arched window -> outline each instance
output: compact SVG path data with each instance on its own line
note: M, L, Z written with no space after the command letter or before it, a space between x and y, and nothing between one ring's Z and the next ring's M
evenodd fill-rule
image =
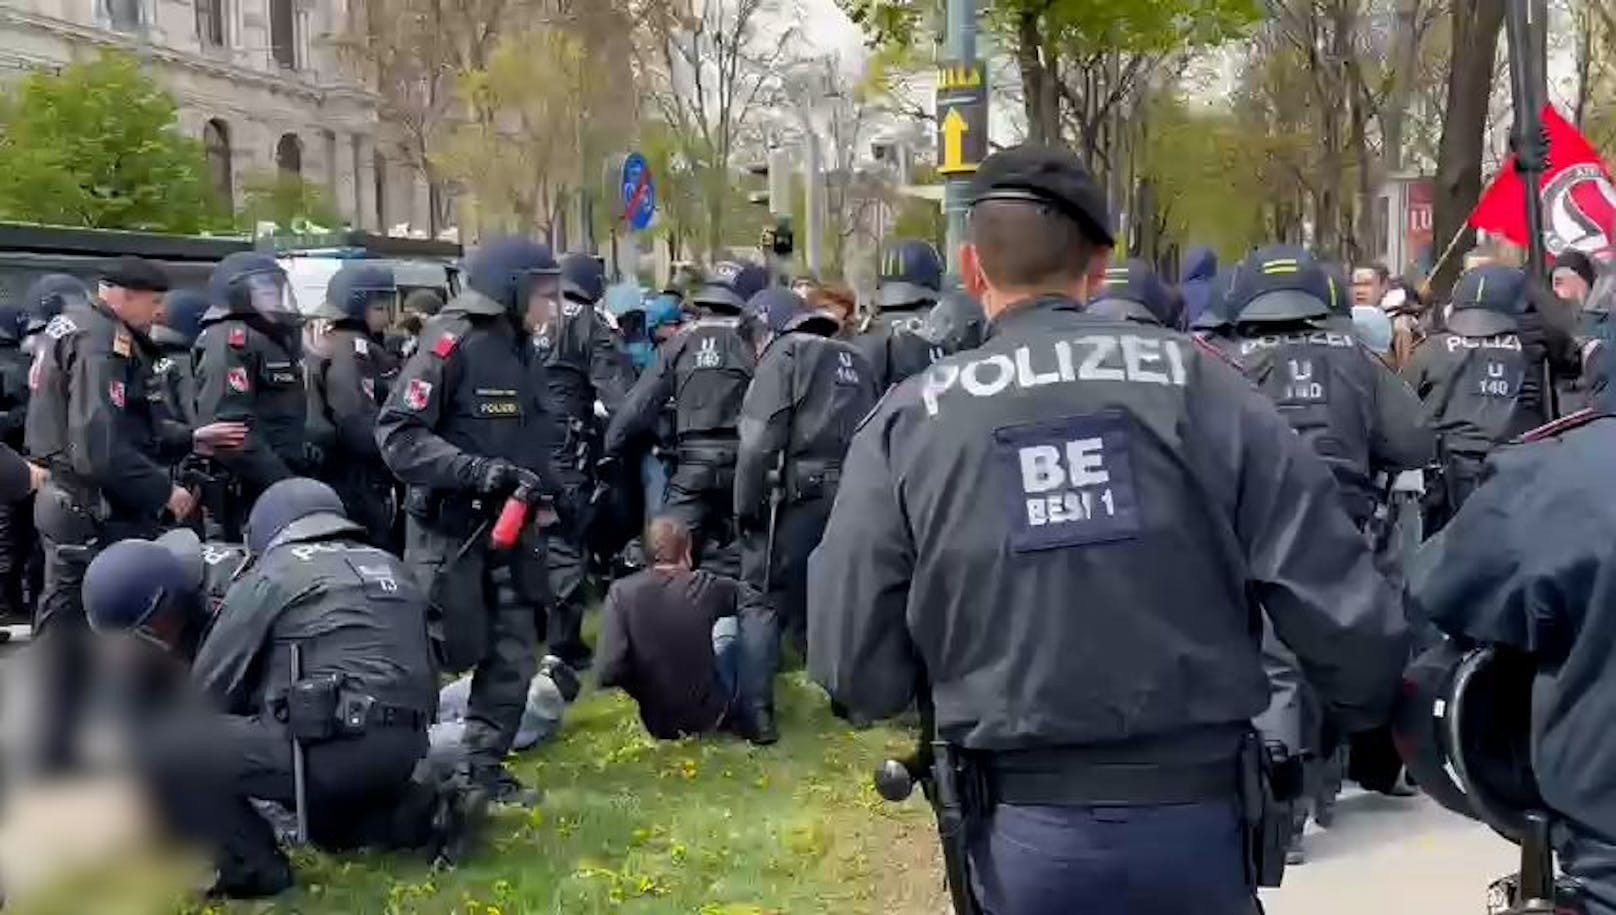
M275 157L277 167L284 176L300 177L302 169L302 156L303 150L301 141L296 134L289 133L281 136L277 144Z
M293 69L298 65L296 50L295 23L293 0L269 0L271 44L273 58L282 68Z
M203 128L203 139L211 186L220 201L233 208L233 187L232 158L229 125L221 119L210 119Z

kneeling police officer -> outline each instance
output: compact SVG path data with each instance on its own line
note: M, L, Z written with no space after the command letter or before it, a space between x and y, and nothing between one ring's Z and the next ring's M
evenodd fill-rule
M426 627L427 600L398 558L362 543L363 530L344 516L341 500L327 485L302 477L274 484L255 504L248 520L248 564L209 621L196 540L123 541L99 556L85 577L85 601L98 631L130 631L179 651L204 626L190 676L206 707L178 704L151 726L136 755L161 811L174 829L211 845L219 875L212 894L243 898L273 895L291 886L294 876L272 828L251 803L256 797L300 809L310 834L298 837L330 849L422 846L450 823L470 823L487 803L476 791L441 793L422 765L437 694ZM306 763L306 796L300 796L298 768ZM446 817L439 800L453 803L459 817Z
M1344 512L1329 475L1274 409L1237 372L1179 332L1087 316L1082 309L1113 245L1105 201L1081 163L1068 151L1026 145L989 156L973 179L970 240L961 257L967 289L980 298L993 326L982 347L943 360L890 392L854 435L827 530L809 565L809 672L851 711L882 719L905 710L925 679L939 739L936 800L968 840L945 840L945 862L995 915L1070 911L1076 903L1140 915L1252 913L1257 905L1246 840L1260 802L1251 718L1267 704L1257 615L1266 611L1341 719L1353 730L1381 728L1387 721L1407 647L1402 611Z

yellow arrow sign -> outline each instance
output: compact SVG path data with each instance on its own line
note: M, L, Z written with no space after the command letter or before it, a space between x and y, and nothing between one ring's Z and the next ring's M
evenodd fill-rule
M942 160L937 172L944 174L970 172L976 169L976 164L969 164L964 161L964 138L969 129L968 123L957 108L950 108L942 124L944 139Z

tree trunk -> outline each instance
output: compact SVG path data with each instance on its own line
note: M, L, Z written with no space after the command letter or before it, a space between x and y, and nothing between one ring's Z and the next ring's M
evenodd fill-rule
M1452 47L1466 52L1453 54L1446 95L1446 113L1440 141L1434 193L1434 242L1439 252L1463 230L1481 192L1485 131L1497 45L1505 10L1505 0L1475 0L1471 3L1454 3L1452 14ZM1462 254L1472 246L1462 239L1453 253L1431 279L1432 293L1440 300L1446 297L1462 266Z
M1399 0L1396 16L1393 51L1393 64L1390 74L1392 83L1380 114L1383 149L1381 163L1384 172L1390 174L1401 170L1406 116L1413 84L1412 78L1418 63L1419 37L1416 32L1421 0Z
M1054 143L1060 136L1057 75L1052 69L1053 60L1046 62L1042 55L1045 43L1038 13L1024 12L1017 15L1016 44L1015 54L1023 85L1024 110L1027 121L1028 141L1035 143Z

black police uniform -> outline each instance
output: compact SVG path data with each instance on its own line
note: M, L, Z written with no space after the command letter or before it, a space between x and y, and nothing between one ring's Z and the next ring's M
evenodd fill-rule
M633 372L610 327L594 307L605 291L598 260L587 254L568 254L560 260L562 298L557 313L534 332L533 343L544 370L557 426L552 458L564 498L572 509L569 524L552 530L546 539L551 603L547 633L550 652L574 667L588 667L590 652L580 634L587 597L589 503L595 487L595 465L599 456L600 428L595 414L598 401L608 413L617 410L634 381Z
M1616 714L1616 682L1609 663L1611 639L1616 636L1616 575L1612 574L1609 544L1616 535L1616 507L1607 496L1609 458L1616 446L1616 422L1591 411L1528 434L1526 443L1499 447L1488 461L1489 473L1448 525L1417 554L1409 574L1409 594L1415 609L1463 644L1496 644L1527 654L1538 668L1531 695L1531 763L1541 795L1556 816L1554 833L1564 872L1583 881L1590 913L1616 913L1616 752L1608 739L1609 723Z
M153 367L160 357L146 336L123 322L102 303L69 307L43 330L31 374L33 393L28 410L26 440L29 453L53 474L36 499L35 520L45 548L44 582L35 627L41 637L46 685L40 690L45 726L41 763L49 771L76 764L74 744L87 684L85 622L80 592L83 573L97 550L121 538L153 535L172 492L170 467L191 449L191 428L172 420L161 403ZM162 274L148 264L107 280L145 289L166 285Z
M878 288L879 311L862 322L853 341L876 373L877 381L882 392L930 364L932 345L919 335L927 313L939 299L944 269L942 258L933 245L924 241L910 239L896 242L883 256L883 269Z
M1455 287L1451 313L1444 329L1425 338L1415 349L1403 373L1424 403L1425 416L1438 437L1440 478L1426 482L1429 495L1426 531L1435 532L1478 485L1486 456L1498 443L1507 441L1542 423L1540 411L1522 402L1523 385L1533 372L1519 329L1526 306L1526 278L1519 269L1488 265L1466 272Z
M754 682L740 684L746 714L772 713L772 682L781 626L801 652L806 642L808 557L821 538L841 479L842 461L856 425L880 397L871 367L851 344L833 338L838 322L810 311L797 295L779 288L759 295L776 300L767 304L769 326L776 335L763 352L741 408L734 502L742 530L743 579L775 611L759 621L742 614L742 636L750 647L748 658L765 660Z
M383 461L374 435L386 368L383 343L368 331L366 314L376 300L395 298L397 290L391 270L374 264L361 263L344 266L331 277L323 304L308 316L330 322L329 330L305 349L304 364L308 393L308 434L324 457L320 475L341 495L349 517L364 528L372 545L389 547L394 526L395 490L393 476Z
M335 732L305 739L310 839L327 848L351 848L385 839L391 828L395 809L427 747L427 727L436 705L436 687L427 631L427 601L405 565L389 553L362 543L363 531L337 512L315 512L288 521L232 587L199 649L192 670L193 680L221 714L176 722L144 754L161 806L179 828L212 841L223 891L250 895L284 888L290 876L270 825L251 804L254 797L291 806L295 802L290 724L303 728L306 714ZM289 700L293 685L288 652L296 644L302 655L301 684L313 685L319 708L306 710ZM336 717L354 715L337 730Z
M33 505L31 496L25 491L17 501L0 503L0 620L22 622L28 619L29 595L37 593L39 563L34 560L38 540L32 521ZM19 453L24 447L24 432L29 396L28 378L31 359L21 348L23 310L10 306L0 306L0 443Z
M201 327L201 319L209 307L206 295L198 290L183 289L171 292L165 297L166 323L153 326L150 335L162 355L154 369L159 378L166 404L174 415L188 423L195 423L196 390L193 363L193 348Z
M1406 384L1348 330L1328 330L1332 301L1345 301L1345 293L1304 249L1280 245L1258 248L1238 267L1224 306L1234 319L1234 334L1209 338L1268 397L1336 476L1348 514L1361 529L1369 524L1382 497L1376 474L1421 468L1433 458L1434 440L1415 395Z
M286 296L284 273L269 255L247 252L228 255L214 270L209 282L210 309L203 317L192 357L196 391L195 418L200 425L230 420L250 425L246 443L239 451L213 458L223 472L221 482L203 496L212 539L240 540L242 522L249 507L266 488L281 479L313 470L305 430L307 408L296 317ZM263 284L264 310L254 304L254 287Z
M1407 648L1402 611L1344 512L1330 476L1267 401L1225 363L1175 331L1084 316L1080 303L1051 296L1019 302L994 318L989 338L978 350L946 359L891 392L854 434L829 526L809 565L809 669L835 700L874 718L897 714L915 699L917 676L928 676L938 736L965 769L959 784L991 786L964 801L977 891L987 912L1062 911L1080 898L1133 913L1254 911L1241 838L1237 760L1269 692L1259 658L1258 605L1304 661L1310 678L1352 729L1384 724ZM975 176L975 200L1022 201L1064 213L1107 242L1104 203L1079 163L1067 152L1026 146L990 157Z
M749 266L701 290L694 303L708 312L659 347L652 365L643 372L608 425L602 451L610 457L624 456L630 442L653 427L666 401L673 401L676 462L668 482L664 513L679 519L689 527L701 566L736 578L740 571L733 527L733 503L738 424L741 406L756 365L756 349L743 333L743 313L748 300L767 284L767 274Z
M375 434L385 463L408 488L406 558L432 599L441 666L455 673L475 666L464 739L473 777L485 783L503 778L501 763L514 739L537 662L535 651L548 598L543 535L528 524L514 550L497 552L490 545L487 526L521 480L535 476L545 492L554 493L554 473L550 465L552 420L548 412L544 373L519 322L532 290L555 282L557 267L547 247L515 238L491 241L473 252L467 263L467 288L428 323L380 414Z

